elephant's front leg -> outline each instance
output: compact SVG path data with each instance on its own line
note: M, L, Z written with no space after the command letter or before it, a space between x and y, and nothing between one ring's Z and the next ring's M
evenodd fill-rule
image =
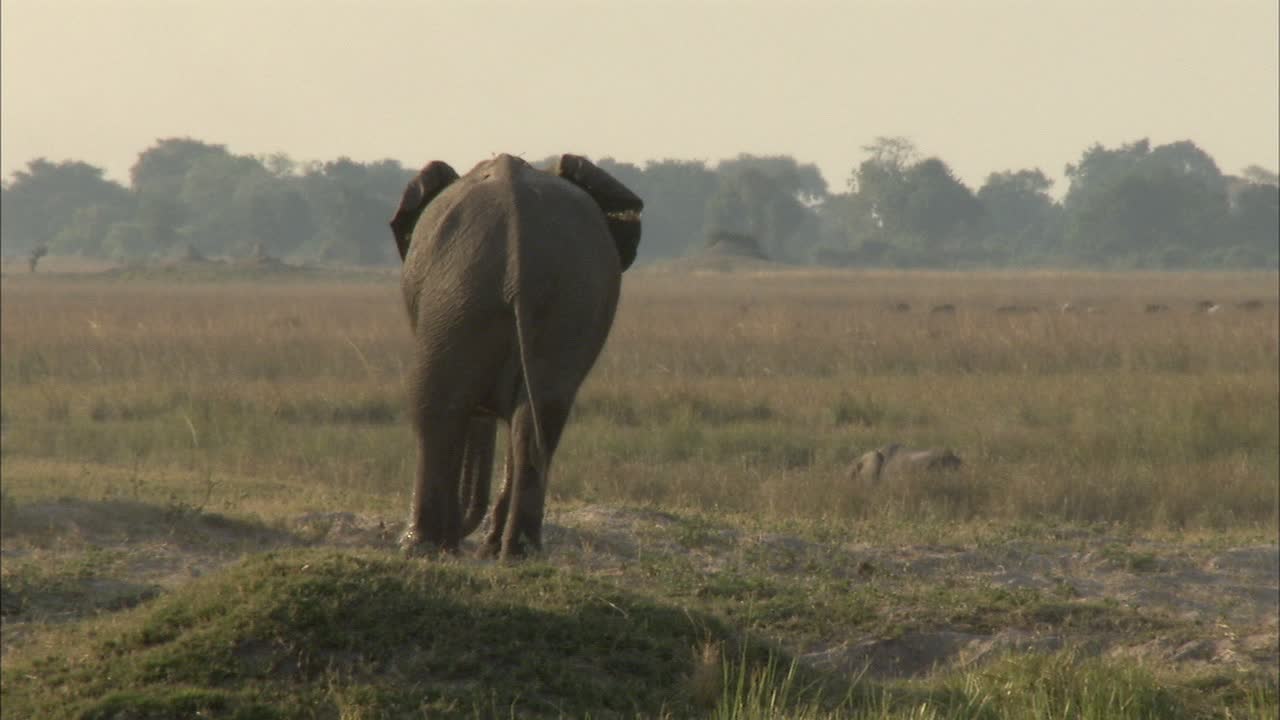
M418 449L418 462L410 524L401 542L405 549L411 551L426 545L448 552L458 551L462 533L462 509L459 494L465 436L466 418L440 417L422 417L417 421Z

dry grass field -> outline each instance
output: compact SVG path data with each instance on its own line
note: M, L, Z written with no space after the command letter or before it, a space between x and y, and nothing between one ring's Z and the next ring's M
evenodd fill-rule
M523 569L461 563L486 582L510 582L509 573L582 573L586 581L636 590L772 643L802 666L854 680L842 706L792 693L797 704L778 716L753 693L759 682L790 688L784 672L754 674L715 702L698 701L698 668L657 706L635 705L634 714L684 716L680 701L723 717L1088 717L1054 710L1060 698L1021 693L1039 704L1002 706L1021 673L1039 667L1078 703L1103 702L1100 717L1264 717L1276 708L1276 534L1280 530L1280 329L1275 274L945 273L788 271L734 273L636 271L625 278L623 300L607 349L578 399L551 478L548 548ZM31 670L72 648L104 652L86 638L122 633L158 604L179 602L196 577L265 551L330 552L390 563L396 525L408 509L414 444L403 407L411 343L397 285L375 278L363 282L109 282L88 276L6 275L0 304L5 697L33 708L53 707L43 673ZM960 472L874 486L850 482L848 464L868 449L889 443L952 447L965 460ZM378 696L359 675L321 675L322 686L298 705L310 712L261 717L376 717L410 702L395 694ZM1074 677L1130 682L1113 693L1151 713L1109 714L1106 698L1072 694ZM560 715L612 716L616 711L556 696ZM70 693L84 707L128 688L99 687ZM463 716L489 716L470 695L447 706ZM256 678L253 702L290 695ZM1005 666L990 659L1018 652L1043 659ZM246 695L204 701L209 708L240 707Z

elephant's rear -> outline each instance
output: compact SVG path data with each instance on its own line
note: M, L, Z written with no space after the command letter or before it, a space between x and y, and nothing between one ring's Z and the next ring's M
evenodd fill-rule
M481 163L443 190L426 207L413 230L402 273L402 289L415 334L437 336L452 327L463 333L493 332L495 352L500 338L513 339L518 303L530 314L528 330L535 357L554 357L557 368L553 375L570 395L591 368L610 330L620 291L622 264L605 214L590 193L566 179L535 168L508 154Z
M622 268L605 216L588 193L564 179L539 170L513 158L518 166L512 167L514 204L512 226L508 229L509 255L517 259L506 282L511 294L561 309L555 315L538 317L538 332L552 334L566 342L581 343L597 349L602 346L611 326L619 296Z
M621 272L634 256L642 202L621 184L582 158L565 154L553 173L537 171L519 159L503 155L480 164L460 178L444 163L432 162L409 184L391 225L405 261L401 285L416 337L412 401L420 448L411 527L405 542L427 542L453 550L470 524L462 521L460 502L482 508L484 499L458 492L459 479L482 464L463 457L461 447L473 444L472 419L484 415L503 417L509 426L507 480L496 504L486 548L508 555L528 543L539 547L548 467L578 388L593 365L609 333L618 300ZM480 455L492 453L476 443Z

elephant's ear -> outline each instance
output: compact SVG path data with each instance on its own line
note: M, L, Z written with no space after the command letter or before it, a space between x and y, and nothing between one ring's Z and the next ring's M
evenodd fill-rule
M452 167L441 161L431 161L406 186L399 205L390 223L391 229L400 255L403 261L407 253L416 222L427 205L444 189L459 177Z
M571 182L586 191L595 201L604 213L624 271L631 266L636 257L641 231L640 217L644 204L640 198L612 176L583 157L564 153L554 167L554 174Z

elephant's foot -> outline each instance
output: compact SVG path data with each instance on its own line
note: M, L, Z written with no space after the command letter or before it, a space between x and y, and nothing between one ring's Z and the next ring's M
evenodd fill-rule
M431 545L422 540L420 534L411 529L406 529L399 539L398 543L402 553L407 556L412 557L418 557L428 555L431 547Z
M425 539L422 533L409 527L401 536L399 540L400 549L405 556L418 557L442 554L457 554L460 548L456 545L450 547Z
M476 557L482 559L493 559L501 556L502 544L502 528L495 524L486 535L484 539L480 544L476 551Z
M475 553L477 558L486 560L495 558L499 555L500 545L486 541L478 546Z
M541 543L522 534L512 538L505 539L498 553L499 560L518 559L539 553L541 549Z
M487 539L477 548L476 556L481 559L495 559L503 560L523 558L541 552L540 543L528 542L522 537L506 545L499 539Z

